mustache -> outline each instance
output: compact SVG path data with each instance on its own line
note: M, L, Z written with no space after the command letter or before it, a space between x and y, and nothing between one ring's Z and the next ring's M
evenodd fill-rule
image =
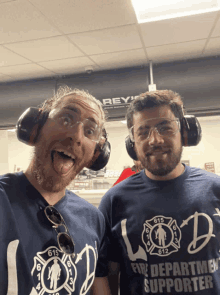
M164 152L168 152L168 148L163 148L160 146L155 146L151 148L146 154L146 156L148 156L154 153L155 152L159 152L157 151Z

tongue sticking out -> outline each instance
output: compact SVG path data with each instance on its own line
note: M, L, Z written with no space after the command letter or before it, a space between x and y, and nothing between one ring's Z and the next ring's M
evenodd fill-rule
M69 172L72 167L74 163L72 159L70 157L60 154L62 153L56 152L55 152L53 156L53 165L56 172L60 174L65 174Z

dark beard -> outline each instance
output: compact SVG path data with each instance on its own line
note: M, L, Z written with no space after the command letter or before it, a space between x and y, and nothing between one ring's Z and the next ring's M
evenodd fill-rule
M144 167L152 174L156 176L165 176L172 172L176 167L180 161L181 159L183 148L182 150L182 146L179 151L178 149L178 152L171 154L171 158L169 162L165 164L163 160L158 160L155 166L149 160L149 156L147 156L143 159L141 159L141 162Z

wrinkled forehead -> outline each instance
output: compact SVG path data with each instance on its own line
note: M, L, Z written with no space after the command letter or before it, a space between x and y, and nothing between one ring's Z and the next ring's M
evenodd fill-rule
M103 120L102 115L100 108L96 103L91 100L87 98L82 96L72 95L67 95L59 100L56 106L56 109L72 109L79 108L79 113L81 113L80 110L82 110L84 115L84 116L89 117L87 118L93 117L97 124L98 123L99 125L103 124Z
M156 107L148 109L145 109L142 111L134 113L133 118L133 126L142 124L142 122L147 121L149 121L149 123L156 124L165 119L172 120L176 119L175 115L174 115L169 106L159 106L161 107Z

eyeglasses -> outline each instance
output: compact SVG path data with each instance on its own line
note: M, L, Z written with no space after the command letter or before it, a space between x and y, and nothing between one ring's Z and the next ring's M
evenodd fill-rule
M58 122L60 126L64 127L67 129L76 128L77 124L82 124L83 128L84 136L91 140L95 142L99 142L100 141L102 128L98 126L95 122L89 119L85 119L81 121L80 122L80 117L77 113L73 111L69 111L68 109L62 109L60 110L53 110L48 116L57 122Z
M133 125L129 130L129 135L132 141L135 142L140 142L144 140L148 140L149 139L152 132L152 130L156 130L159 135L164 137L168 137L174 135L179 131L180 131L180 122L178 118L171 120L166 118L152 118L154 119L143 120L139 126ZM162 120L154 126L152 126L154 121L158 121L158 119ZM151 126L148 125L150 124Z
M44 211L47 218L53 225L52 227L54 228L57 234L57 240L60 250L66 254L66 255L70 255L73 257L75 257L74 251L75 249L75 245L69 233L69 231L62 216L57 210L55 207L51 206L46 206L48 207L45 207ZM65 232L58 232L57 230L59 226L63 226L65 228Z

